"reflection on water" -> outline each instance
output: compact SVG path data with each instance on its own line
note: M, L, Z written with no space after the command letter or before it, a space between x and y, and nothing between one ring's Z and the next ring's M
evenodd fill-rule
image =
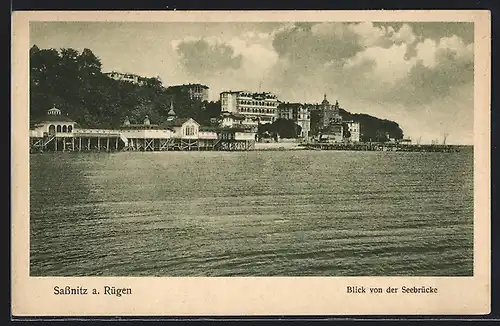
M329 276L419 275L433 276L472 275L473 259L473 168L472 151L457 153L413 153L285 151L281 152L136 152L89 154L67 153L30 155L31 177L30 193L31 225L31 276L43 276L293 276L306 275Z

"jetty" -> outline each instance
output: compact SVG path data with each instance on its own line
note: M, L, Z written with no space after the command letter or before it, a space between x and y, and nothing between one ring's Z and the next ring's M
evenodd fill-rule
M313 142L301 144L304 148L312 150L325 150L348 151L362 151L407 152L445 152L447 153L460 151L460 146L441 144L416 144L394 143L371 143L373 142L365 143L361 142L357 143L330 143Z

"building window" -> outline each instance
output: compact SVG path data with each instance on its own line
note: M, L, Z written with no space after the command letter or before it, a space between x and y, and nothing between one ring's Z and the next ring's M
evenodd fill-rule
M73 128L71 125L69 126L68 127L67 131L71 133Z
M54 125L50 125L49 128L49 134L54 134L55 132L55 126Z
M61 132L61 125L57 125L56 132Z
M62 128L62 132L67 132L67 127L65 124Z
M194 127L192 126L187 126L185 129L185 135L188 136L193 136L195 134Z

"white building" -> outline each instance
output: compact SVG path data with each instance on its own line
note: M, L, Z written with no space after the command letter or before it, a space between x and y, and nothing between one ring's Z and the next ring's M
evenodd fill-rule
M166 121L162 126L168 130L174 131L173 132L172 138L193 139L199 139L199 130L200 124L191 118L177 118L170 121Z
M355 121L345 121L345 122L347 125L348 131L350 132L350 136L348 139L349 141L354 142L359 142L360 140L360 123Z
M276 95L266 92L262 93L258 93L246 91L225 91L220 94L221 108L224 124L226 126L240 125L248 127L256 127L259 123L264 124L271 123L275 121L277 117L278 100ZM233 117L237 117L237 119L233 119Z
M127 73L123 73L112 71L113 72L108 72L104 74L107 76L115 80L128 82L139 85L143 85L146 79L146 78L140 76L135 74Z
M309 138L310 136L310 113L307 107L303 106L301 106L298 111L297 119L297 123L301 128L301 134L300 136L305 139Z
M151 124L148 116L146 116L143 121L143 124L131 124L129 118L125 116L125 120L123 124L120 128L120 134L127 139L165 139L172 138L173 131L162 128L156 124Z
M200 130L200 124L191 118L176 118L166 121L160 125L151 124L148 118L146 117L143 124L130 124L128 118L125 119L125 123L120 127L120 134L128 139L171 139L171 138L191 140L202 139L217 139L217 132L205 130Z
M75 126L75 121L66 116L61 115L61 111L54 107L49 109L46 116L41 118L34 122L34 126L30 131L30 137L42 137L50 135L61 137L72 137Z
M308 107L300 103L281 103L278 107L278 117L284 119L293 120L297 125L301 127L300 137L307 139L310 135L310 112Z
M193 84L189 84L175 85L167 87L167 91L172 97L178 101L182 101L182 98L191 100L200 101L209 101L209 87L205 85L201 84Z

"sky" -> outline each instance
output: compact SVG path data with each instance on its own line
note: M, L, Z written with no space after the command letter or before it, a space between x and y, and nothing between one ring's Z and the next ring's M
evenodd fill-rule
M103 72L114 71L133 73L149 77L159 76L165 86L188 83L202 83L210 87L210 100L217 100L221 91L231 90L267 91L275 93L282 102L320 103L325 93L330 102L338 100L341 107L352 113L364 113L397 122L403 130L405 136L423 143L442 142L445 133L449 144L473 144L474 86L474 23L438 22L301 22L204 23L190 22L32 22L30 26L30 43L41 48L73 48L79 50L88 48L101 60Z

